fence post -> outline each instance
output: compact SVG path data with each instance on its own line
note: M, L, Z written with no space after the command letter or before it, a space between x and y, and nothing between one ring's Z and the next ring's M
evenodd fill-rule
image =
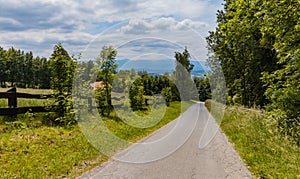
M8 99L8 104L9 108L17 108L17 98L16 89L14 86L13 88L7 91L7 93L12 93L13 94L11 98L10 96Z
M89 112L92 112L92 98L90 97L88 97L88 104Z

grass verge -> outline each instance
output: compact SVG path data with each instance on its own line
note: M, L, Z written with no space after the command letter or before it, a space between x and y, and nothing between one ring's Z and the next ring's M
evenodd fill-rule
M3 130L0 136L0 178L74 178L102 163L108 160L108 157L96 150L87 140L78 126L75 126L68 128L41 126L37 127L27 125L20 128L17 126L11 130ZM180 115L182 106L184 111L193 103L186 103L172 102L170 106L166 108L166 112L162 119L155 126L145 129L131 127L122 121L108 118L104 120L109 129L117 134L124 139L134 142L144 137L168 123ZM5 124L2 124L2 127L10 127Z
M220 126L231 142L234 143L235 148L249 168L252 174L257 178L300 178L300 147L294 143L287 137L282 135L278 132L275 124L265 119L262 111L234 106L226 107L223 119ZM206 101L207 108L210 109L212 101Z

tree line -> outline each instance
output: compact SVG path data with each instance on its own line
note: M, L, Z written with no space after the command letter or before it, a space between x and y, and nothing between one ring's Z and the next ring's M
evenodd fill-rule
M15 86L27 88L37 88L50 89L50 78L51 74L50 69L50 65L48 59L43 57L42 58L38 57L34 57L32 52L25 52L18 49L12 47L6 50L0 47L0 83L1 87Z
M211 53L209 60L210 64L214 65L217 64L221 66L226 80L227 88L227 102L230 104L240 104L249 107L255 106L267 109L269 118L275 119L280 130L284 133L293 136L300 144L300 113L299 109L300 103L300 75L299 71L300 63L300 50L299 46L300 42L300 5L298 0L274 0L266 1L252 0L248 1L238 0L226 0L224 4L224 9L217 12L217 26L215 31L211 31L209 36L207 37L208 47Z
M192 79L190 73L194 66L190 62L190 56L188 51L186 48L182 53L178 52L175 52L176 68L171 76L167 73L161 76L157 75L156 76L150 75L145 71L134 72L136 70L122 70L118 72L116 71L117 65L115 59L118 52L111 46L104 46L96 59L96 63L94 67L92 61L80 63L80 66L83 67L85 72L83 76L88 78L90 71L98 71L96 81L100 81L104 83L104 86L96 90L96 94L97 102L100 108L100 113L105 116L109 116L111 111L113 110L112 99L112 93L117 93L128 94L131 109L136 110L142 110L147 104L147 98L156 95L163 96L167 106L172 101L190 100L192 99L199 100L197 99L205 100L210 97L210 87L207 79L196 78ZM127 103L125 99L124 104Z
M81 56L77 57L69 55L66 49L59 43L53 47L53 51L49 59L46 58L34 57L32 52L26 52L12 48L6 50L0 48L1 75L0 80L2 87L14 86L28 88L40 88L51 89L54 91L52 109L57 115L54 120L54 123L61 124L71 124L76 122L75 113L73 109L72 94L73 81L75 77L75 73L81 72L79 81L87 86L96 81L104 83L103 88L98 88L95 92L96 100L100 113L105 116L109 116L113 110L112 101L112 94L118 94L123 93L128 94L130 108L134 110L140 110L147 107L147 102L152 96L159 95L163 97L167 106L172 101L199 99L203 101L210 98L210 86L207 78L196 78L192 79L190 73L194 66L190 62L190 56L187 48L181 53L175 51L176 67L173 74L155 75L157 76L150 75L145 71L136 72L134 69L130 70L122 70L118 72L116 71L118 65L115 59L118 52L111 46L105 46L101 49L97 58L87 61L79 61ZM93 78L93 74L96 74L96 78Z

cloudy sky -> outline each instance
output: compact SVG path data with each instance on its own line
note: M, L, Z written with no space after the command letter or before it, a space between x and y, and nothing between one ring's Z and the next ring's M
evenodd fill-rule
M206 44L204 39L208 34L208 30L214 30L217 10L222 8L222 0L115 0L28 0L24 1L18 0L12 0L8 1L0 0L0 45L6 49L12 46L25 51L33 51L34 55L49 57L55 44L60 41L70 54L77 54L82 53L84 59L94 58L99 52L103 45L112 45L118 49L118 59L129 58L129 59L146 58L169 58L174 56L174 50L178 51L187 46L194 59L204 60L207 53L205 49Z

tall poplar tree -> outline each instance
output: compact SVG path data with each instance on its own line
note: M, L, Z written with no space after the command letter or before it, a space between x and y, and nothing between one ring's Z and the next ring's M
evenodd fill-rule
M74 74L76 66L76 61L75 59L70 57L68 53L60 43L54 46L54 50L50 58L51 74L52 72L51 79L51 88L55 91L54 98L55 96L56 107L57 105L56 110L59 116L58 121L62 123L67 123L67 124L75 122L74 119L74 115L72 111L72 101L71 97Z
M101 51L97 59L96 60L97 66L98 64L99 70L98 79L102 81L104 84L104 92L106 104L103 105L103 108L105 108L107 112L107 116L109 116L111 111L112 106L111 101L111 88L113 80L113 75L114 73L115 75L117 66L115 58L116 58L117 52L112 46L103 46Z

